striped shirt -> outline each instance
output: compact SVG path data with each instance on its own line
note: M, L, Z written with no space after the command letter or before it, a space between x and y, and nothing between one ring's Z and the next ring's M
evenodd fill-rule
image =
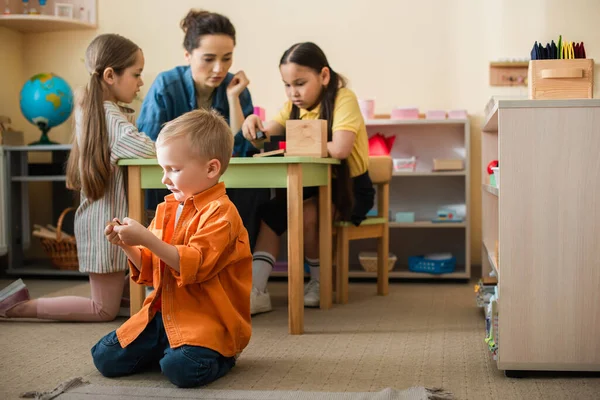
M104 230L107 222L111 221L115 217L121 220L128 216L128 208L125 183L125 169L116 165L119 160L125 158L151 158L155 156L155 149L154 142L143 133L138 132L132 110L119 106L112 102L105 101L104 106L110 153L110 161L113 173L103 197L96 201L90 202L81 191L80 204L75 215L75 231L80 271L90 273L110 273L128 270L128 265L126 256L119 246L112 245L104 236ZM81 131L81 113L78 109L76 113L76 133L78 138Z

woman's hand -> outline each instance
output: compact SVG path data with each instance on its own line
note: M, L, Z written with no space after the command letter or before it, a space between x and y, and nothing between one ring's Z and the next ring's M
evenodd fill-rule
M226 90L228 98L239 98L239 96L248 85L249 81L248 79L243 71L238 71L234 76L228 86Z
M257 140L257 131L265 132L265 129L259 116L253 114L248 116L242 125L242 129L243 135L246 140L253 141Z

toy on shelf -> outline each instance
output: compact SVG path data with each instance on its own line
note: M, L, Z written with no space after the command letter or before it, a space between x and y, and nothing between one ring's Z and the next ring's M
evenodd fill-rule
M374 119L375 115L375 100L371 99L361 99L357 102L359 102L359 107L364 120Z
M405 120L408 119L418 119L419 117L419 109L415 107L412 107L408 108L394 108L391 113L391 119Z
M435 120L441 120L446 119L446 112L443 110L430 110L426 112L425 117L426 119Z
M440 254L433 254L409 257L409 271L434 274L453 273L456 265L456 258L449 253L442 253Z
M448 223L453 222L458 223L463 222L463 218L459 217L453 210L445 209L441 209L437 211L437 217L432 220L432 222L437 223Z
M365 271L370 272L377 272L377 264L378 256L376 252L359 252L359 262L361 266ZM392 253L389 253L388 258L388 271L392 271L397 260L397 256Z
M393 158L393 168L394 172L414 172L416 169L416 158L414 155L413 157L407 158Z
M499 174L499 164L498 160L493 160L488 163L487 170L487 172L489 177L489 181L491 186L498 187L497 177ZM498 169L498 173L496 175L494 172L494 168Z
M452 110L448 111L448 119L467 119L468 115L466 110Z
M27 120L38 127L42 133L40 140L31 145L57 144L49 140L48 135L50 129L63 123L70 117L73 107L73 93L70 87L66 81L57 75L50 73L41 73L33 76L25 82L20 93L20 108L22 113Z
M461 159L433 159L433 171L459 171L464 169L464 161Z
M396 136L394 135L386 137L380 133L376 133L376 134L370 137L368 141L369 147L369 155L376 156L389 155L390 153L396 138Z
M24 144L24 139L23 132L14 131L10 126L11 122L10 118L5 116L0 115L0 145L6 145L19 146Z
M395 215L395 222L400 223L414 223L415 221L415 213L413 212L397 212Z

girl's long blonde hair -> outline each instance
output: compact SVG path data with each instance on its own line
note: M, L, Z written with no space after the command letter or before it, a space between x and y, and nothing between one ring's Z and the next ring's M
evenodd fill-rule
M86 51L85 60L86 67L90 75L90 79L77 104L81 115L76 115L80 122L81 131L74 131L72 142L73 146L67 164L66 178L67 188L74 190L81 190L90 201L95 201L103 197L111 179L110 152L104 107L104 94L105 86L103 76L106 68L112 68L117 75L121 75L127 67L134 65L139 47L130 40L115 34L104 34L98 36L91 42Z

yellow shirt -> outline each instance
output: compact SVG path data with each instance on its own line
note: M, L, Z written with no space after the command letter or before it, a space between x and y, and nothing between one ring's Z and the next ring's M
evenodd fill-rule
M334 107L333 118L332 132L344 130L355 133L355 141L350 155L347 159L351 177L359 176L367 171L368 163L368 138L365 124L358 103L356 96L349 88L340 88L337 94ZM286 122L289 119L292 107L292 103L289 100L275 117L274 120L285 128ZM300 109L300 119L314 120L319 119L320 111L320 105L311 110Z

